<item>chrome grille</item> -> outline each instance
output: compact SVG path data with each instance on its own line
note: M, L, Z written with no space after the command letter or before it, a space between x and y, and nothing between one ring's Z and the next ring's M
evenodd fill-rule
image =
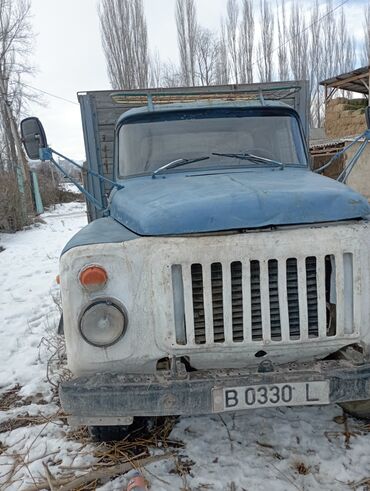
M332 255L277 259L222 262L215 262L208 264L199 262L186 266L177 265L173 266L181 277L183 300L181 325L176 325L176 333L182 332L181 343L177 337L177 344L196 344L239 343L265 341L286 341L327 337L339 335L343 329L337 329L338 309L338 300L344 301L341 292L344 288L345 276L352 275L352 269L343 268L344 258L352 264L352 254L347 253L337 257ZM347 317L352 315L351 319L346 318L346 323L353 322L353 315L346 309ZM339 313L344 311L344 306L339 306ZM335 283L334 291L330 291ZM185 290L191 288L191 293ZM184 274L188 279L184 281Z

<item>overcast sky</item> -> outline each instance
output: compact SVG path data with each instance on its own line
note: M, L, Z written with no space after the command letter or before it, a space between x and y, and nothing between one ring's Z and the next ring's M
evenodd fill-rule
M43 96L45 107L32 105L30 111L43 121L50 145L59 151L75 159L84 160L84 149L79 108L76 95L78 91L109 89L109 81L107 76L104 55L101 46L97 6L98 0L32 0L33 24L36 37L33 61L38 70L36 76L27 80L30 85L72 101L66 102L47 95ZM178 61L176 30L174 16L175 0L144 0L148 28L150 49L159 51L162 60ZM217 30L219 25L221 15L225 13L227 0L196 0L198 20L202 26ZM363 6L366 0L349 0L344 7L350 30L359 40L362 36ZM311 2L306 0L307 13ZM333 5L338 5L342 1L336 0Z

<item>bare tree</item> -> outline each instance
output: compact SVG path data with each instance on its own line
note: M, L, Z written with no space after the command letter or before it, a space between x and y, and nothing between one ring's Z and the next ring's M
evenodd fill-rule
M261 38L257 50L257 65L261 81L264 82L269 82L272 80L273 70L273 49L274 27L274 19L272 11L268 1L266 0L260 0L260 12Z
M305 22L304 15L302 11L302 2L294 0L292 4L291 11L289 29L289 36L291 40L289 44L290 52L290 68L294 79L299 80L305 80L308 76L308 33Z
M176 0L176 12L175 10L180 61L180 66L184 85L195 85L196 77L196 58L197 44L198 28L196 10L194 0Z
M278 57L278 74L280 80L289 80L289 71L288 48L288 41L287 36L288 32L287 21L287 16L285 0L280 0L279 5L277 2L277 18L278 40L277 59Z
M342 73L353 70L356 64L356 57L355 42L353 36L349 35L345 16L343 7L341 7L339 16L337 20L337 28L336 47L335 51L338 62L338 66L340 73Z
M231 70L233 74L234 82L237 84L239 80L238 71L238 50L239 52L238 43L238 22L239 10L238 5L236 0L227 0L227 6L226 29L227 34L228 48L230 56L231 62Z
M309 47L309 64L310 68L309 75L311 98L310 112L311 114L311 125L321 127L322 109L322 93L319 83L323 78L322 53L323 53L322 32L322 26L320 20L319 0L315 0L310 16L309 23L310 24L309 35L310 40Z
M253 59L254 37L255 30L253 5L251 0L243 0L240 27L239 65L240 82L244 83L253 83Z
M364 14L363 31L364 37L363 48L361 58L361 62L363 66L368 65L370 65L370 2L368 2L366 6L364 8Z
M225 85L229 83L230 73L228 55L228 48L226 36L226 30L224 21L221 18L220 37L218 43L218 50L216 68L216 84L221 85Z
M176 16L177 34L179 52L180 60L180 64L182 75L184 85L190 85L190 68L189 51L186 19L185 6L184 2L180 0L177 0L175 16Z
M322 25L323 29L323 51L322 56L323 74L325 78L333 77L338 71L338 61L336 57L336 50L337 28L335 14L333 11L333 4L332 0L326 0L325 21Z
M103 47L105 54L110 81L113 88L118 89L128 89L148 86L149 57L148 50L147 28L143 5L143 0L101 0L99 8L99 13L102 41Z
M32 72L32 68L29 63L29 57L32 45L33 36L31 27L29 23L30 13L30 2L26 0L0 0L0 90L1 94L0 103L0 124L1 128L0 135L2 140L1 144L3 152L1 161L3 171L13 172L14 180L18 181L20 190L18 198L19 209L21 216L19 223L24 224L28 222L28 215L33 212L33 208L29 178L29 167L21 143L18 127L19 120L27 95L25 91L25 85L22 80L24 76ZM14 186L17 191L19 186Z
M183 85L183 75L180 70L178 66L169 61L169 62L163 64L162 70L161 85L164 87L175 87Z
M149 67L149 83L150 87L160 87L162 82L163 68L163 64L161 60L159 52L156 50L152 55L150 58Z
M199 27L196 57L197 61L197 72L199 81L201 85L209 86L214 84L216 80L216 71L218 55L218 41L214 33L208 29L200 28Z

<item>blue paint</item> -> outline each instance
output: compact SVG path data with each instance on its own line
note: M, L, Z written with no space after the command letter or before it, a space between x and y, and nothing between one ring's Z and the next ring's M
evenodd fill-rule
M331 179L313 173L306 168L291 167L287 166L283 171L267 167L257 166L234 171L230 169L210 172L185 170L181 172L168 173L160 179L153 179L148 175L125 180L125 188L114 193L111 204L111 216L117 221L136 234L146 236L177 235L243 229L251 229L277 225L308 224L362 218L370 214L370 207L366 199L346 186Z
M219 101L211 100L207 101L202 100L191 102L163 104L149 106L145 106L133 108L123 113L117 121L116 128L119 128L123 124L137 123L141 121L166 121L178 119L185 119L204 118L207 112L207 117L215 117L215 118L228 116L237 117L245 117L245 111L248 110L248 114L253 115L253 111L260 114L263 109L269 114L275 112L279 114L285 114L295 117L300 121L297 111L287 104L280 101L266 101L263 105L259 100L241 101Z
M52 149L49 147L43 147L39 148L39 156L41 161L50 161L52 158Z
M110 217L97 219L90 223L73 236L66 245L62 251L62 255L71 249L81 246L108 243L121 243L138 238L138 236L121 225Z

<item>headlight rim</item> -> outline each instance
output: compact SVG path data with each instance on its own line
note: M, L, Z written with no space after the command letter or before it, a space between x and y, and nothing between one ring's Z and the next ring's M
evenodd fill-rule
M112 346L118 343L122 338L126 334L128 326L128 315L126 309L121 302L114 298L108 297L98 297L100 298L95 298L84 307L79 317L78 322L79 333L85 342L94 347L101 348L107 348ZM82 320L85 314L93 307L98 304L103 304L111 305L116 308L122 314L124 321L124 325L121 333L115 340L110 343L104 344L97 344L87 338L83 332L82 327Z

